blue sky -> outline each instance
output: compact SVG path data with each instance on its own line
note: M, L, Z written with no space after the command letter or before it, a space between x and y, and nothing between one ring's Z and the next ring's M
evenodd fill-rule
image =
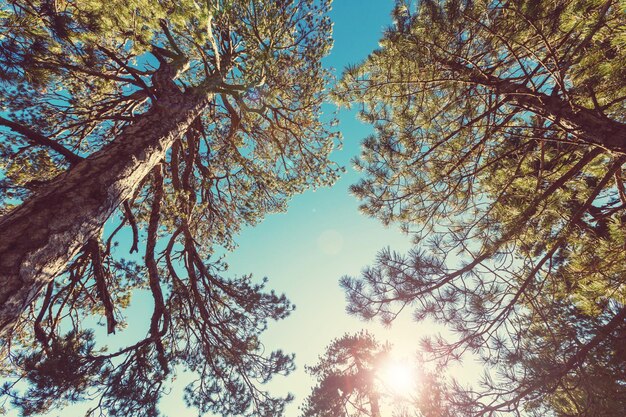
M361 269L373 261L379 249L389 246L400 251L410 248L410 238L400 232L397 227L386 228L376 220L367 218L358 212L358 200L348 192L348 187L358 179L358 173L351 168L350 160L359 153L361 140L371 133L371 128L356 120L354 111L341 110L339 128L343 136L343 148L333 153L333 159L346 167L347 172L334 186L307 192L292 199L287 212L269 216L260 225L244 230L236 240L239 247L227 257L230 274L252 273L258 278L268 276L268 287L285 293L296 306L295 312L287 320L272 324L262 339L267 348L279 348L296 354L297 370L286 378L278 378L271 384L276 393L292 392L297 398L288 409L287 417L298 416L298 407L309 391L313 381L304 373L304 365L313 365L333 338L365 328L372 330L381 340L389 340L399 347L400 355L409 355L414 349L424 327L415 325L408 315L388 329L374 323L365 323L346 314L344 294L337 284L342 275L357 275ZM334 23L334 48L324 64L334 69L338 77L346 65L360 63L377 46L383 30L391 23L390 13L393 6L393 0L335 0L331 17ZM162 409L165 413L176 411L176 399L163 400Z
M287 417L298 416L298 407L309 392L313 381L304 371L304 365L313 365L331 341L347 332L356 332L364 328L371 330L382 340L389 340L399 347L400 355L410 355L414 348L424 326L417 326L407 317L387 329L375 323L365 323L346 314L344 293L338 286L338 279L344 275L357 275L361 269L373 261L379 249L389 246L400 251L410 248L410 238L400 232L397 227L386 228L376 220L367 218L358 212L358 200L347 190L358 178L358 173L353 170L349 161L359 153L361 140L371 133L371 128L356 120L354 111L341 110L339 128L343 136L343 147L332 155L334 159L348 170L334 186L307 192L292 199L287 212L269 216L259 225L246 229L236 238L238 248L226 257L231 275L253 273L256 278L269 277L268 287L285 293L296 306L296 310L284 321L272 324L264 334L263 341L268 350L277 348L296 353L297 370L286 378L276 377L270 386L276 394L292 393L297 397L287 410ZM346 65L360 63L377 46L382 32L391 22L390 13L393 6L393 0L334 0L331 18L334 23L334 46L331 54L325 61L326 66L334 68L338 77ZM175 389L160 405L165 415L180 415L179 390Z

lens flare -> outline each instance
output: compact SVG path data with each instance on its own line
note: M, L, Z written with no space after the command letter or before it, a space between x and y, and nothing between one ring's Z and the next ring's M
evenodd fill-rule
M394 395L405 396L410 395L415 388L416 379L414 370L405 363L394 361L385 365L382 370L381 379L386 388L390 390Z

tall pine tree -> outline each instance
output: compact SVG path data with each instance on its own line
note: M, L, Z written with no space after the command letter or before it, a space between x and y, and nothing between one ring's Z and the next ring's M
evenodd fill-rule
M182 368L198 374L186 391L187 402L202 411L228 415L280 415L287 398L274 398L260 386L274 375L292 370L292 356L279 351L265 353L258 337L269 321L284 318L293 308L285 297L267 291L249 277L224 278L225 265L213 254L216 247L233 248L233 235L244 225L254 224L267 213L283 210L290 195L334 181L336 168L326 159L337 138L320 119L320 108L329 76L319 61L330 49L329 1L80 1L14 1L1 4L0 70L3 92L0 125L2 164L1 191L3 216L0 220L0 331L3 338L4 375L9 380L2 391L26 415L44 412L65 403L98 397L91 413L104 412L108 415L158 415L157 404L170 374ZM108 351L87 324L97 318L110 334L125 326L124 310L133 291L142 289L152 295L154 309L146 324L147 333L128 346ZM115 245L122 233L128 235L128 248ZM127 250L140 256L124 259Z

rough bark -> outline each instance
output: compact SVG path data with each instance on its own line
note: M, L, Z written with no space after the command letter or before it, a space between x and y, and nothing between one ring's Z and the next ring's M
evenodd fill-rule
M63 272L67 264L90 238L100 232L104 224L116 208L130 197L140 182L165 155L172 143L184 133L209 102L205 87L203 94L193 89L185 93L172 89L160 95L154 106L134 123L125 128L110 144L88 158L77 163L70 169L53 180L46 188L0 219L0 339L9 336L20 315L33 301L44 285Z

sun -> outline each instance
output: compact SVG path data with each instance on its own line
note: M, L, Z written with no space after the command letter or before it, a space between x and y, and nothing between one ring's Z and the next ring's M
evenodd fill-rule
M406 363L399 361L391 361L384 365L381 371L381 380L385 387L395 395L404 396L408 396L414 391L416 383L416 376L414 370Z

